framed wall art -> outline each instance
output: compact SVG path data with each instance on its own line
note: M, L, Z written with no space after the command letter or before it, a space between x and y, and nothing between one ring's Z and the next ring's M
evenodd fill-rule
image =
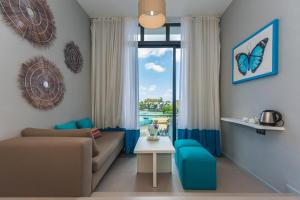
M63 80L63 76L57 67L50 61L43 57L36 57L23 64L18 78L19 86L22 91L23 96L27 101L30 104L35 108L42 110L49 110L55 107L62 102L64 96L65 88L64 82Z
M275 75L278 73L278 43L279 21L280 20L276 19L261 29L233 48L232 53L232 80L233 84L236 84L268 76Z
M77 45L72 41L68 43L67 43L65 48L64 51L65 59L65 63L70 70L74 73L78 73L82 70L83 60L82 55L80 51L79 46Z
M2 14L5 21L17 34L26 39L35 46L40 47L49 47L55 38L56 30L54 19L51 9L48 5L46 0L0 0L0 13Z

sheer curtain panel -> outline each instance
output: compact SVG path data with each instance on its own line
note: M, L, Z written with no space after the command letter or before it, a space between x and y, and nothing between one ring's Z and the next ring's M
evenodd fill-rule
M182 46L180 84L180 107L178 125L178 139L190 138L195 139L201 143L204 147L214 155L219 156L221 152L220 149L220 113L219 90L220 51L220 41L219 37L220 33L219 24L219 18L215 17L186 17L181 20Z
M96 126L100 128L115 127L120 126L121 120L123 93L122 94L123 74L122 57L123 35L123 29L122 18L117 17L113 18L104 17L106 18L93 19L91 28L92 34L92 58L91 81L92 107L92 117Z
M133 153L134 148L139 136L138 123L138 113L137 109L138 99L138 59L137 55L138 49L138 24L136 19L124 17L106 17L93 20L91 29L92 33L92 68L91 72L92 104L92 117L97 127L104 131L125 131L125 153Z
M139 127L138 122L138 95L139 97L138 90L138 34L139 28L137 19L126 17L123 20L123 57L122 61L123 71L123 93L122 110L121 127L126 128L125 141L125 153L129 154L133 153L136 144L140 135Z

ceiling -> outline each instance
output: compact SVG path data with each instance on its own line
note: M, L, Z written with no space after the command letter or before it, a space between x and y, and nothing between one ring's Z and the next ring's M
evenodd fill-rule
M167 16L170 17L195 16L221 16L233 0L166 0L167 8ZM89 16L92 18L96 18L102 16L137 16L138 0L77 0L78 2Z

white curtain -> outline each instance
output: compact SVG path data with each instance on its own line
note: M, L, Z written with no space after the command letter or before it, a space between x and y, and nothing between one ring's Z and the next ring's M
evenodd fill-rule
M115 18L104 18L94 19L92 22L92 63L91 78L92 112L92 117L95 124L98 128L116 127L120 125L122 109L122 86L123 76L122 78L123 70L121 61L122 59L122 53L123 39L122 34L123 32L122 19L117 17Z
M138 27L138 23L137 19L129 18L125 17L123 20L124 27L123 40L123 55L122 64L124 72L123 77L123 95L122 110L122 114L121 127L132 130L138 130L138 32L139 28Z
M220 42L219 37L220 33L219 24L219 18L215 17L186 17L181 20L182 46L180 82L180 106L178 126L179 129L219 130L220 126L220 114L219 91L220 50Z
M137 20L129 18L113 17L97 18L93 20L91 29L92 33L92 68L91 72L92 118L98 128L114 128L119 127L129 129L137 129L137 117L138 81L137 76L138 62L137 58L138 42L137 40L138 26Z

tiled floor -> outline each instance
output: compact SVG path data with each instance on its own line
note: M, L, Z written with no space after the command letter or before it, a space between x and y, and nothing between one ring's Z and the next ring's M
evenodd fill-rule
M108 193L113 192L122 192L126 193L139 192L152 192L175 193L193 193L197 192L206 193L270 193L274 192L271 190L255 178L247 173L241 170L228 159L224 157L218 158L217 163L218 189L215 191L184 191L179 180L177 170L173 163L173 174L158 174L158 188L152 188L152 174L136 174L136 157L128 157L121 155L114 163L103 179L100 183L95 192L104 192Z

